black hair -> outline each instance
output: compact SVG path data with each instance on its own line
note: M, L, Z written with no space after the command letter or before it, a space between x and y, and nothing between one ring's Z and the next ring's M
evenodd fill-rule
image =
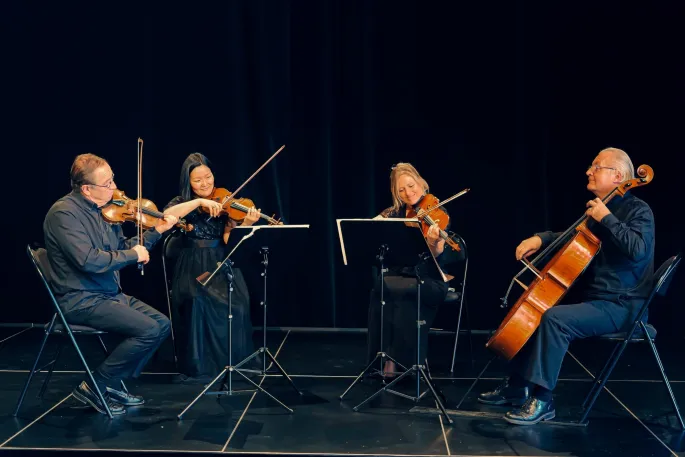
M179 190L183 201L190 201L193 197L193 191L190 182L190 175L193 170L199 166L204 165L211 169L211 162L201 153L196 152L189 155L185 160L181 168L181 171L179 183Z

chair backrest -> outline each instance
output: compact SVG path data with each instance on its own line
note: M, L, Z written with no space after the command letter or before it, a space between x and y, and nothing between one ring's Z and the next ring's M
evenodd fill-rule
M652 289L650 294L643 305L638 315L638 320L643 320L649 306L655 295L664 296L671 282L673 276L682 258L682 252L677 255L670 257L659 267L652 277Z
M675 272L682 258L682 254L680 253L677 255L671 257L664 262L659 269L655 272L654 277L655 284L654 289L655 293L661 296L665 295L674 275Z
M163 254L167 260L176 259L180 253L182 247L182 243L183 239L181 233L173 233L166 237L163 248Z
M174 270L176 261L183 247L183 235L179 232L173 232L165 238L162 251L162 264L164 272L165 281L168 289L171 287L172 277L171 271L172 273Z
M66 324L66 320L50 285L50 279L54 276L47 257L47 252L44 248L32 249L29 244L27 247L27 253L33 264L46 289L48 292L55 311L60 317L61 323Z

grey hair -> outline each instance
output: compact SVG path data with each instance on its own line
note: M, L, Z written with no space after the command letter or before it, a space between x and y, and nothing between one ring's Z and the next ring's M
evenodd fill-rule
M621 180L624 181L635 178L635 173L633 164L630 158L626 152L618 148L608 147L599 152L610 152L612 155L615 162L617 168L621 175Z

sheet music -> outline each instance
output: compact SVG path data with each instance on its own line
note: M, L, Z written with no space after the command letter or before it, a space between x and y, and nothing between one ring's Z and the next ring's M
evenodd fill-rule
M419 223L418 218L379 218L375 217L370 219L338 219L336 220L338 231L339 238L344 265L347 265L347 258L343 236L342 235L341 222L366 221L395 221L414 222ZM424 241L426 241L426 246L437 268L441 275L444 282L449 282L447 277L440 267L435 257L430 250L427 241L424 237Z

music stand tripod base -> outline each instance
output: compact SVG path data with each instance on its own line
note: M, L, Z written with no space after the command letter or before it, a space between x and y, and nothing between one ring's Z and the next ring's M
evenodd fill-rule
M220 271L225 272L228 284L229 300L228 306L229 312L228 318L229 322L229 363L186 407L177 417L179 421L187 411L204 395L226 395L230 396L243 394L260 392L265 394L290 413L295 412L261 386L266 374L266 359L264 359L263 370L259 371L239 368L254 358L260 353L264 353L277 368L281 374L285 377L300 395L302 394L269 351L265 344L236 365L232 365L232 312L233 274L231 256L242 242L251 237L259 227L248 227L252 229L249 234L243 236L234 248L207 279L197 278L204 287ZM237 373L256 388L248 390L233 390L232 385L232 373ZM221 384L228 384L228 390L208 391L221 377L226 381ZM260 384L256 383L242 372L246 372L263 375ZM265 292L266 290L266 270L268 262L265 254L264 269ZM266 326L264 326L264 344L266 337ZM266 322L266 314L263 318ZM266 313L266 306L264 312Z

